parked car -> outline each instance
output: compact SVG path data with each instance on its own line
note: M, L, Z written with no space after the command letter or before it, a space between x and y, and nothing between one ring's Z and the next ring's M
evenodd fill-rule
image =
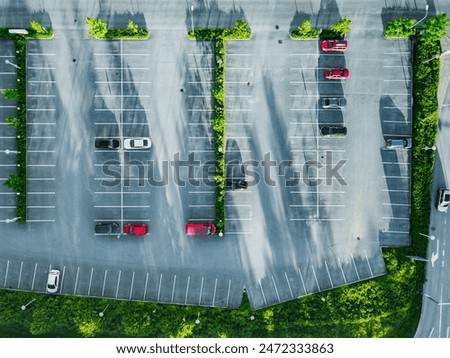
M55 293L58 291L59 285L60 271L56 269L51 269L49 272L47 282L46 291L49 293Z
M322 108L333 109L341 109L346 107L346 100L345 98L329 97L324 97L326 98L322 98Z
M143 223L128 223L124 225L124 233L126 234L138 236L142 236L147 234L148 232L148 225Z
M229 190L246 190L248 186L248 182L242 179L227 179L226 182L226 189Z
M450 189L442 188L441 187L438 191L437 208L438 211L447 213L450 202Z
M120 225L116 222L100 222L95 225L95 233L98 234L113 234L120 233Z
M119 149L120 147L120 140L116 139L106 138L99 138L95 140L95 148L102 149Z
M329 137L341 137L346 136L347 132L347 127L329 126L324 126L320 127L320 133L322 136Z
M347 40L342 40L336 39L334 40L323 40L321 46L323 51L328 52L342 52L346 51L348 47L348 43Z
M216 228L215 224L211 223L187 223L185 229L186 234L189 236L203 236L214 235L216 230Z
M124 148L127 149L146 149L150 148L152 143L151 142L149 138L126 138L128 139L124 139Z
M335 80L345 79L349 77L349 70L346 68L335 68L331 69L329 68L324 70L324 75L326 79Z
M407 148L405 149L411 148L412 144L412 139L410 138L397 138L395 139L387 139L385 148L389 149L402 148Z

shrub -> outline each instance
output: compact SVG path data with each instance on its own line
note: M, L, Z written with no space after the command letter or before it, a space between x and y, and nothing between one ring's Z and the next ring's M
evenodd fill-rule
M89 35L96 38L101 38L105 37L106 33L108 32L108 28L107 23L102 20L89 17L86 19L86 23L89 27L90 25Z
M18 89L5 89L0 92L1 93L2 93L6 99L12 100L16 100L19 98L19 94L17 90Z
M32 30L33 30L38 34L45 34L47 32L45 28L37 21L33 20L31 20L30 23Z
M387 38L407 38L413 35L415 35L416 31L415 25L416 21L415 19L405 18L399 18L394 20L390 23L386 25L385 29L384 34Z
M319 37L319 29L316 29L312 28L310 20L304 19L298 29L292 32L291 35L293 38L310 39L314 39Z
M446 29L448 25L449 20L445 12L434 17L432 17L425 21L422 29L423 33L421 37L421 41L425 44L432 44L439 40L446 35Z
M343 18L336 23L332 25L330 29L343 39L350 30L351 19L350 21L345 15Z
M89 31L89 35L95 38L100 39L104 38L113 39L149 39L149 34L148 30L144 29L140 29L136 23L131 19L128 21L127 28L123 29L109 29L106 23L100 19L96 19L88 17L85 23L90 26L91 30Z

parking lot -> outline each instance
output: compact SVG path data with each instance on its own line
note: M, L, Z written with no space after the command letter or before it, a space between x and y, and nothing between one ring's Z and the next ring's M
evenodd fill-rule
M211 125L214 57L212 43L189 41L177 32L164 32L143 42L72 39L69 45L63 37L44 42L29 41L27 62L28 100L29 222L15 231L10 224L6 229L18 238L5 248L0 263L0 283L6 288L44 292L47 273L52 266L62 270L61 293L181 304L239 307L244 287L254 309L386 274L380 246L401 246L409 243L409 149L384 149L385 139L411 136L411 87L410 49L408 41L388 41L376 34L372 39L375 47L359 52L365 39L352 32L347 53L336 55L322 53L318 41L293 41L286 32L274 30L255 34L250 41L230 41L227 46L226 81L227 140L226 147L227 177L247 179L249 189L226 193L226 236L192 239L184 234L185 222L214 220L215 193L209 162L214 159L214 138ZM95 235L95 223L108 221L149 223L150 233L140 238L123 235ZM148 150L96 149L93 142L100 138L126 139L134 137L150 137L153 146ZM350 78L340 81L325 80L322 70L333 66L350 68ZM345 125L349 131L344 138L323 138L319 132L322 125ZM322 97L345 97L348 105L343 109L323 109ZM3 217L14 215L13 194L1 194ZM13 153L3 157L2 181L14 167ZM9 140L6 125L1 125L5 139ZM2 78L14 78L14 74L2 74ZM3 106L2 112L15 109ZM200 163L189 168L190 161Z

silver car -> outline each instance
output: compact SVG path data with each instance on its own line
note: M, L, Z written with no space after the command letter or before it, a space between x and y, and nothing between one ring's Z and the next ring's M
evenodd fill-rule
M60 271L56 269L53 269L49 271L47 283L46 290L48 293L55 293L58 291L59 285Z
M331 109L340 109L345 108L347 103L345 98L337 97L325 97L327 98L322 98L322 108Z
M126 138L128 139L124 139L123 145L125 149L131 149L129 150L136 149L146 149L150 148L152 144L149 138Z
M411 148L412 144L412 139L410 138L400 138L396 139L390 139L386 140L386 149L406 148L407 149Z
M438 191L437 210L441 212L445 212L445 214L448 210L448 207L450 203L450 190L445 188L440 188Z

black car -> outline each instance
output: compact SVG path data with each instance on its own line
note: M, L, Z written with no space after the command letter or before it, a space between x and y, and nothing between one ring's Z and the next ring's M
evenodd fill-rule
M246 190L248 186L248 182L242 179L227 179L226 182L226 189L229 190Z
M97 223L95 227L95 233L98 234L113 234L120 233L120 226L118 223L114 222L107 222L103 223Z
M95 140L95 148L102 149L116 149L120 148L120 140L116 139L102 138Z
M342 136L346 136L347 132L347 128L345 127L327 126L323 126L321 127L320 128L320 133L322 136L329 137Z

